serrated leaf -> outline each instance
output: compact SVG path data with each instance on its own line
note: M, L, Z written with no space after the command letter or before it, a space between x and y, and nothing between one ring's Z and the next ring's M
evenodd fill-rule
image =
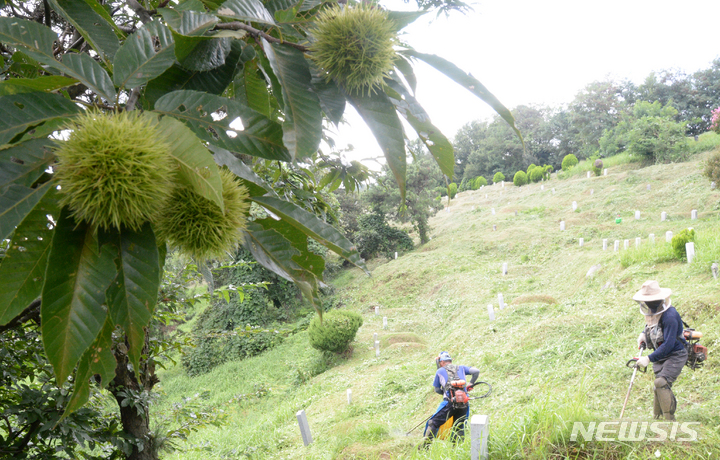
M55 188L50 188L48 192L24 219L14 232L12 240L8 249L0 264L0 277L3 287L0 291L0 324L5 324L19 314L34 300L40 296L45 277L45 272L53 234L48 215L58 218L59 212Z
M45 91L53 91L73 85L78 81L77 79L59 76L45 76L32 79L16 78L0 82L0 96Z
M144 92L146 106L151 109L158 99L167 93L182 89L201 91L217 95L222 94L232 82L242 54L245 44L239 41L232 41L231 52L227 57L224 65L208 72L193 72L183 69L179 64L175 64L166 70L163 74L149 82Z
M509 110L481 83L476 79L463 71L454 64L436 55L421 53L411 49L401 50L400 54L413 57L423 61L435 68L481 99L493 108L511 127L520 139L524 146L524 141L520 132L515 125L514 118Z
M87 4L85 0L48 0L54 10L75 27L75 28L85 39L101 57L103 60L109 64L120 46L120 44L114 29L105 18L97 13Z
M360 257L356 247L348 240L336 229L309 212L302 209L296 205L278 198L264 196L262 197L251 197L252 200L266 208L289 224L322 244L357 266L366 271L364 263Z
M0 190L5 187L13 183L27 187L31 187L36 180L41 176L54 159L54 155L50 149L53 143L48 139L37 139L21 143L4 150L0 150Z
M330 121L337 126L340 122L344 113L346 102L345 96L333 80L328 81L323 76L320 70L311 65L310 69L312 76L311 82L313 90L317 95L322 109Z
M399 31L430 11L426 10L424 11L388 11L388 20L392 21L396 26L398 31Z
M320 105L317 95L311 90L311 74L306 60L302 52L294 48L281 45L272 45L263 39L264 49L269 62L282 87L282 92L284 103L283 141L294 160L301 160L310 156L317 152L322 136L322 117Z
M42 335L45 353L53 367L57 382L64 382L85 352L95 340L105 321L107 313L104 307L106 290L115 277L116 273L111 246L106 245L99 251L95 230L84 222L76 223L67 209L62 209L54 235L46 272L46 279L42 292L41 318L42 322Z
M267 229L272 229L280 234L291 243L293 247L300 252L291 258L302 268L313 275L317 279L321 281L325 267L325 262L322 256L316 254L308 249L308 239L307 235L284 220L277 220L269 218L254 221Z
M219 16L235 20L248 20L254 22L258 22L273 25L275 24L272 16L269 12L259 0L227 0L220 5L216 12Z
M112 81L107 73L96 61L86 54L78 54L71 53L63 55L62 62L65 67L64 71L69 74L81 80L91 89L97 94L103 97L109 102L114 103L116 96L116 92Z
M0 193L0 241L10 236L13 232L16 226L20 224L24 219L50 189L51 184L48 182L35 189L16 184L11 184Z
M416 93L417 85L417 79L411 64L404 56L398 54L394 63L395 67L400 71L407 82L410 86L410 88L413 94Z
M117 363L112 352L112 334L114 330L114 325L112 320L108 317L96 339L86 352L82 356L79 361L74 380L73 393L69 400L61 417L61 421L75 411L80 408L88 401L90 392L90 379L99 374L102 387L106 387L114 377Z
M248 166L238 159L230 152L224 149L211 145L208 147L213 153L214 161L220 166L225 166L238 177L242 179L244 184L249 190L251 196L261 196L267 194L277 196L276 192Z
M215 15L193 10L183 10L176 8L161 8L159 11L169 27L175 32L181 35L188 36L203 36L209 30L217 24L219 20Z
M244 67L243 71L245 95L248 105L253 109L267 117L271 117L272 111L270 100L271 96L269 92L267 82L257 74L259 70L256 62L248 62Z
M96 0L84 0L86 4L92 8L95 13L104 18L107 22L114 30L116 35L121 39L126 37L126 34L117 26L107 10Z
M118 51L114 60L114 81L117 86L130 89L140 86L161 75L174 64L175 60L174 50L175 46L169 29L161 23L153 22L146 25L127 38L124 44Z
M117 275L107 292L109 314L115 324L119 325L125 332L128 345L128 356L135 369L139 369L140 356L145 342L145 327L149 324L156 304L161 276L157 243L150 223L146 223L139 233L124 229L115 235L115 245L107 245L102 247L116 247L114 255Z
M49 120L69 117L81 111L75 103L56 94L35 92L0 97L0 107L3 107L3 113L0 119L0 145L8 143L15 135L23 132L29 128Z
M385 93L378 91L377 93L364 95L360 94L346 94L347 98L364 120L373 133L398 184L401 196L401 204L405 203L406 154L404 136L402 125L398 117L394 106Z
M394 80L386 79L386 92L391 98L391 102L395 105L397 112L404 117L417 133L421 140L432 154L441 170L448 177L452 177L454 173L455 161L452 143L442 134L439 129L432 124L428 115L418 102L407 90L403 85Z
M231 50L232 39L228 38L194 37L186 37L179 35L173 34L177 45L175 54L182 67L189 70L203 72L212 70L223 65ZM181 56L181 50L185 51Z
M161 119L158 126L158 131L164 135L170 145L170 154L177 163L179 168L178 179L190 186L197 193L218 205L224 211L224 204L222 196L222 181L212 155L198 137L183 123L171 117L167 116Z
M209 143L231 151L273 160L288 161L292 158L282 144L282 127L277 123L266 118L249 108L231 99L194 91L175 91L160 98L155 105L155 112L175 117L186 123L199 138ZM239 116L245 129L239 130L229 126ZM224 112L228 115L221 119L214 119L212 113Z

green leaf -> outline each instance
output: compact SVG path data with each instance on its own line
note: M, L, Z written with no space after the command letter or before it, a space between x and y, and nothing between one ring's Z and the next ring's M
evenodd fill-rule
M411 63L403 56L398 54L394 63L396 69L400 71L407 82L410 86L410 88L413 94L416 93L417 85L417 79L414 73Z
M388 11L388 19L396 24L398 32L422 16L426 14L429 10L423 11Z
M442 172L448 177L452 177L454 173L455 161L452 143L431 122L428 115L418 102L407 90L404 86L394 80L386 79L385 82L388 87L385 92L391 97L391 102L395 105L396 109L409 123L417 133L422 141L434 157Z
M520 139L524 146L524 141L520 132L515 125L514 118L509 110L481 83L476 79L463 71L454 64L438 56L430 54L420 53L414 50L409 49L400 51L401 54L413 57L423 61L440 71L488 104L510 125Z
M321 107L323 111L331 122L338 126L343 117L346 104L346 97L333 80L326 80L319 69L311 65L310 69L312 76L311 82L313 91L317 94Z
M261 197L251 197L252 200L261 205L306 235L313 238L339 255L367 272L364 263L360 257L356 247L348 240L335 228L321 220L313 214L300 208L296 205L278 198L265 196Z
M128 345L128 355L135 369L139 369L139 361L145 341L145 327L149 324L156 304L161 276L158 248L155 236L150 223L146 223L139 233L124 229L115 235L115 246L107 245L102 247L116 247L115 260L117 275L107 292L109 313L114 323L120 326L125 332Z
M202 72L212 70L223 65L231 50L232 39L228 38L192 37L185 37L175 34L173 34L177 44L175 54L182 67L189 70ZM183 56L179 56L182 49L188 50ZM184 42L191 42L187 44Z
M77 30L101 57L105 62L109 63L119 48L120 44L114 28L104 17L100 15L91 8L85 0L48 0L55 11L74 26Z
M219 20L215 15L197 11L189 10L180 10L176 8L162 8L158 10L169 27L175 32L181 35L188 36L203 36L209 30L217 24Z
M34 183L44 172L54 159L54 155L50 149L53 143L48 139L37 139L15 145L5 150L0 150L0 189L13 183L27 187L31 187Z
M171 66L163 74L149 82L144 93L146 107L152 108L158 99L167 93L180 89L195 90L220 95L226 90L232 81L243 51L244 43L240 41L232 41L231 51L226 60L224 65L208 72L192 72L184 69L178 64Z
M175 47L169 28L158 22L153 22L146 25L127 38L124 44L118 51L114 60L114 81L117 86L130 89L140 86L161 75L175 63L174 51Z
M80 408L88 401L90 393L90 381L95 375L99 375L102 387L106 387L114 377L117 363L112 352L112 334L115 328L112 320L108 317L96 339L90 347L79 360L78 366L75 374L73 392L67 404L60 420L64 419L73 412Z
M322 136L322 117L320 105L317 95L311 91L311 76L307 62L302 52L294 48L278 44L273 46L263 39L264 49L273 71L282 85L282 92L284 103L283 141L292 156L293 160L300 160L308 157L317 152Z
M356 109L373 133L399 186L401 197L401 203L405 203L406 150L402 125L398 117L394 106L385 93L379 92L373 94L345 94L349 101Z
M184 183L192 187L195 192L215 203L224 210L224 204L222 196L222 181L212 155L196 135L183 123L171 117L166 116L161 119L157 129L165 136L170 146L170 154L177 163L179 168L179 179Z
M7 238L44 196L51 187L51 183L49 182L35 189L16 184L12 184L2 191L0 195L0 241Z
M0 82L0 96L24 93L47 91L54 91L77 83L77 79L59 76L44 76L32 79L18 78L7 80Z
M77 54L72 53L63 55L62 63L65 67L62 70L84 82L88 87L111 103L115 102L116 92L113 83L106 71L96 61L86 54Z
M291 258L304 270L310 273L318 280L322 279L325 266L325 262L323 257L312 252L308 248L308 239L307 235L287 222L270 218L267 218L254 221L267 229L272 229L280 234L291 243L293 247L300 252Z
M8 17L0 17L0 42L7 45L18 45L40 54L47 56L53 56L53 43L57 38L57 34L47 27L39 23L27 20Z
M40 296L45 277L46 266L53 235L51 222L47 216L53 216L57 220L59 213L55 188L50 188L47 194L39 202L16 229L9 247L0 264L0 279L3 287L0 291L0 324L6 324L25 309L34 300Z
M34 92L0 97L0 107L3 107L3 113L0 119L0 145L8 143L15 135L23 132L27 129L49 120L69 117L81 111L75 103L57 94Z
M233 20L246 20L273 25L275 24L272 16L259 0L227 0L220 6L216 12L219 16Z
M277 196L276 192L248 166L238 159L230 152L224 149L211 145L208 148L213 152L214 161L220 166L225 166L238 177L242 179L244 184L249 190L251 196L261 196L269 193L274 196Z
M257 62L248 62L244 67L244 86L247 102L250 107L268 118L272 116L272 109L270 101L271 96L269 92L267 82L258 75L259 70Z
M76 223L67 209L63 209L58 220L47 265L46 279L42 292L41 316L42 322L42 335L45 352L53 367L57 382L64 382L85 352L95 340L105 321L107 313L103 306L105 302L105 293L116 275L112 246L106 245L99 252L96 232L84 222Z
M231 151L273 160L288 161L292 158L282 144L282 127L277 123L266 118L249 108L231 99L194 91L175 91L160 98L155 105L155 112L172 116L185 122L199 138L209 143ZM239 130L229 126L239 116L245 129ZM225 112L224 118L215 120L211 114Z
M86 4L92 8L94 12L106 20L109 25L114 29L115 33L118 37L122 39L126 37L126 35L115 23L113 19L107 10L96 0L84 0Z

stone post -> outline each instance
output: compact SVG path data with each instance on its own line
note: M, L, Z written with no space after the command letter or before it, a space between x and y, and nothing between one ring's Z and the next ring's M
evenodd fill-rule
M492 304L489 304L488 307L488 312L490 321L494 321L495 320L495 316L494 311Z
M686 244L686 248L687 260L688 264L692 263L693 260L695 256L695 251L694 244L693 242L689 242L687 243Z
M603 251L606 251L607 249L607 247L608 239L603 239Z
M471 432L471 460L488 460L489 417L486 415L479 415L477 414L472 416L470 424Z
M504 303L503 295L504 294L500 293L498 295L499 308L500 310L504 309L505 304Z
M667 231L666 234L666 242L670 243L672 239L673 235L673 232L671 231Z
M304 410L299 410L296 414L304 445L306 446L310 445L313 441L308 422L306 414Z

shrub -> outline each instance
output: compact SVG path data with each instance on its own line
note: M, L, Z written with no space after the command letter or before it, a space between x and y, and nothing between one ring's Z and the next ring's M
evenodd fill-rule
M405 231L390 226L387 222L384 214L380 211L376 211L369 214L365 214L358 217L358 226L359 230L355 233L354 241L361 255L364 259L370 259L379 254L383 255L389 258L394 252L407 251L412 250L414 246L412 240Z
M348 311L334 310L324 314L322 319L318 316L311 321L308 331L311 346L321 351L336 353L342 353L348 350L349 344L353 341L358 329L363 323L362 317L357 313Z
M454 199L458 191L458 188L456 183L450 183L448 187L450 199Z
M635 122L631 131L629 149L630 153L654 159L658 163L680 161L685 157L687 144L684 125L665 118L657 117L643 117Z
M434 189L438 196L442 197L447 196L447 188L445 187L439 186Z
M549 180L554 168L553 167L552 165L544 165L543 170L544 168L544 178L545 180Z
M536 168L536 165L534 164L530 164L527 169L526 171L526 175L529 177L532 171L532 170Z
M497 172L493 177L493 183L499 183L505 180L505 177L503 173L501 172Z
M600 176L602 172L603 166L603 162L602 160L598 158L591 158L591 162L594 159L594 160L591 167L592 170L596 176Z
M672 238L671 243L675 256L679 259L683 260L687 259L686 248L686 243L690 242L694 242L696 234L693 228L689 228L683 230Z
M528 176L528 181L534 183L540 182L543 178L544 174L544 170L543 167L539 166L535 166L530 172Z
M513 183L514 185L519 187L528 183L528 179L526 173L522 171L517 171L513 179Z
M719 134L720 134L720 107L719 107L711 111L711 122L710 129L715 132Z
M562 161L561 165L562 171L566 171L578 164L578 160L574 154L567 154Z
M471 181L467 178L463 178L458 189L458 191L465 191L470 189L471 187L470 185Z
M720 152L717 152L710 157L705 164L704 175L710 179L711 181L720 182Z
M483 176L479 176L474 179L474 188L472 189L476 190L482 187L483 186L487 185L487 181Z

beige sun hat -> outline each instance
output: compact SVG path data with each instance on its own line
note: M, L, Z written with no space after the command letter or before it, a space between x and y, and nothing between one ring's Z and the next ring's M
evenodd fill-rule
M656 280L649 280L644 283L639 291L633 296L633 300L639 302L663 300L667 299L672 293L671 289L667 288L661 288Z

